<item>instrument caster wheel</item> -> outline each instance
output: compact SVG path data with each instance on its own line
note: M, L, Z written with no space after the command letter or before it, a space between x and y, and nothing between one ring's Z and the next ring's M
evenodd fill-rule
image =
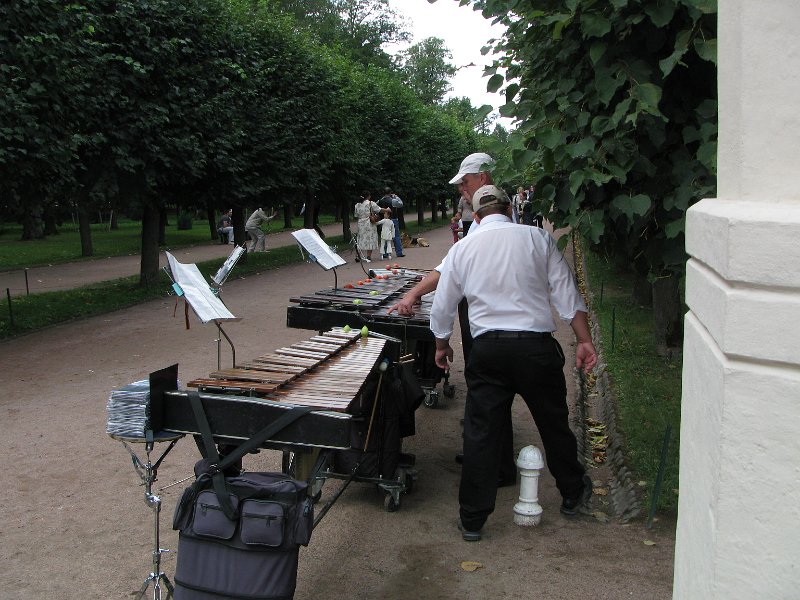
M455 386L452 384L444 384L443 387L443 393L445 397L449 398L453 398L455 394Z
M400 509L400 504L399 495L396 500L392 493L388 493L384 499L384 507L387 512L395 512Z
M435 408L438 406L439 398L439 394L437 390L434 390L427 392L424 401L425 406L429 408Z

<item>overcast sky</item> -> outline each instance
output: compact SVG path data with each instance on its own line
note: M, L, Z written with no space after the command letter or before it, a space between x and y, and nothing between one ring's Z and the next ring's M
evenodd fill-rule
M480 50L491 38L502 36L503 28L499 26L492 26L491 21L483 18L480 12L473 11L471 6L459 6L458 0L438 0L432 4L425 0L388 0L391 7L406 17L409 23L409 27L414 37L412 43L417 43L428 37L438 37L444 40L445 46L453 53L452 64L459 67L473 63L477 66L461 68L451 82L453 89L446 97L469 97L476 108L484 104L492 105L495 110L504 102L504 95L486 92L487 78L482 76L484 66L492 62L491 55L482 56ZM510 120L502 119L503 125L508 129ZM394 53L394 48L388 47L387 51Z

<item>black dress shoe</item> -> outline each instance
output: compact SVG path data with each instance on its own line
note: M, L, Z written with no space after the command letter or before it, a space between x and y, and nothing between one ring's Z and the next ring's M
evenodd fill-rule
M458 523L458 528L462 534L462 538L464 541L473 542L480 541L482 536L480 531L475 531L467 530L463 525L460 519Z
M513 477L503 477L499 478L497 486L499 488L511 486L516 485L517 481L515 476Z
M463 457L464 457L463 453L459 453L455 455L455 462L458 464L463 464Z
M588 474L585 474L583 478L583 486L580 492L574 496L563 498L560 510L561 513L567 516L574 516L578 514L581 507L584 506L592 495L592 481Z

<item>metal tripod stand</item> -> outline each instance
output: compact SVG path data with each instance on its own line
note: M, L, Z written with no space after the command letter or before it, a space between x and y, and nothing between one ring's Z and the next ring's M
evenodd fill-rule
M161 555L170 551L160 547L160 532L159 521L161 506L161 498L157 495L153 494L152 485L157 479L157 471L162 461L182 436L182 434L172 434L163 432L156 435L148 430L145 438L127 438L112 436L121 441L131 456L133 465L145 488L144 498L147 505L151 508L153 513L154 543L152 554L152 570L134 599L139 600L143 599L151 583L153 587L152 600L162 600L162 585L168 591L163 600L171 599L175 591L167 575L161 569ZM146 462L142 462L127 442L145 442ZM155 442L169 442L168 446L153 464L151 457Z

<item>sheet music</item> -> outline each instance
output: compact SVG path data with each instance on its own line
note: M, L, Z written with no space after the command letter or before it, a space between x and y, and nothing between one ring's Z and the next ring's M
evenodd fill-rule
M224 282L225 282L231 271L241 256L241 255L245 253L245 248L242 246L236 246L229 256L217 272L211 279L219 286L222 286Z
M174 281L182 288L186 301L200 320L204 323L211 321L238 321L242 318L234 316L213 292L195 264L181 264L170 252L165 252Z
M314 229L302 229L291 233L306 252L313 256L316 261L323 269L328 270L346 264L346 261L336 253L335 254Z

